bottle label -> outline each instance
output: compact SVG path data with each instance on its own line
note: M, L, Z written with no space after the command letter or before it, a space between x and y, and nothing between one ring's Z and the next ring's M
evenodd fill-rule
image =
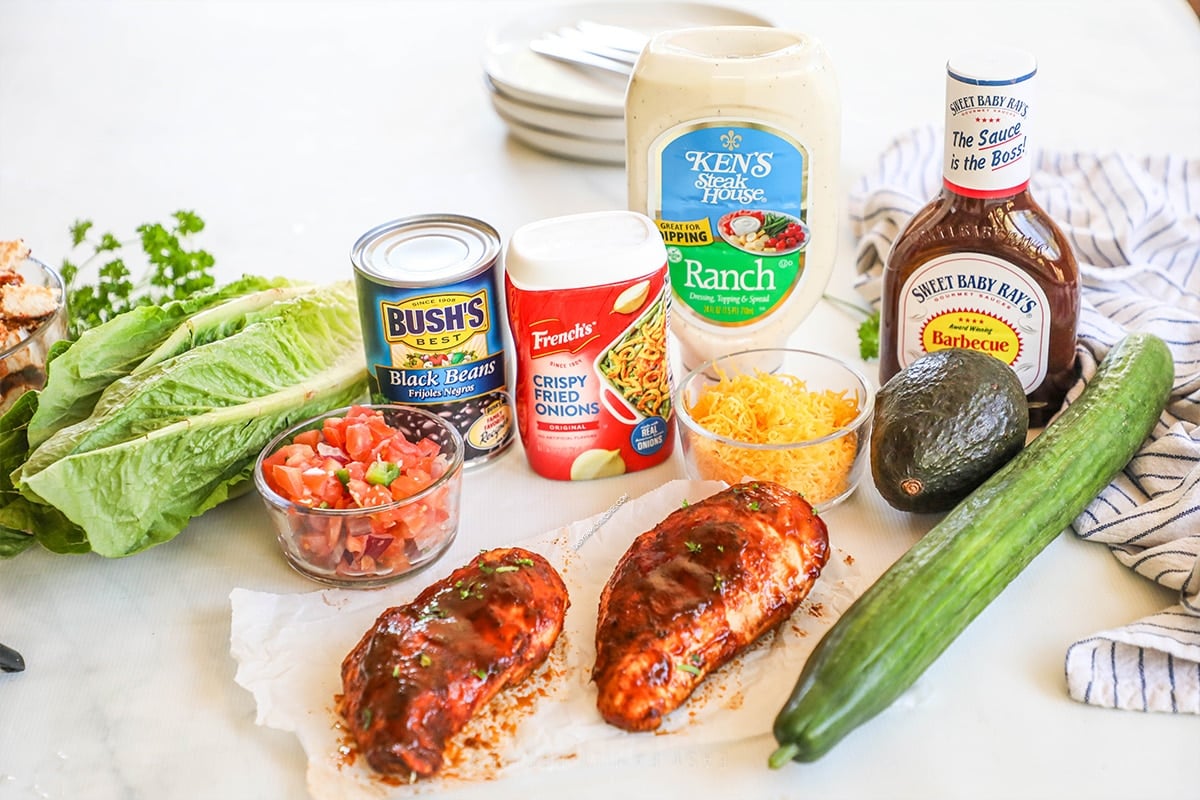
M1011 366L1028 394L1041 385L1047 374L1051 324L1051 316L1045 292L1031 276L1008 262L988 254L965 252L941 256L926 262L913 271L903 285L899 296L897 350L901 369L925 353L953 347L971 349L991 354Z
M1008 80L992 81L959 75L951 67L947 73L945 149L943 174L946 187L962 196L987 198L1011 195L1026 188L1030 178L1032 160L1027 149L1034 70L1023 76Z
M667 247L671 287L677 301L708 322L725 327L754 323L780 308L804 276L805 252L812 238L808 225L808 151L802 144L769 125L725 120L693 121L668 130L651 146L648 206Z

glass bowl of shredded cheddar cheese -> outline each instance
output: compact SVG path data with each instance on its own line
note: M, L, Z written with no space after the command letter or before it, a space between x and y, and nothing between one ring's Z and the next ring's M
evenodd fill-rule
M698 366L684 378L677 389L676 414L680 443L688 476L696 479L719 480L732 484L747 480L764 480L778 483L801 493L818 512L832 507L852 494L865 470L874 404L873 389L862 372L835 357L811 351L778 348L750 350L723 356Z

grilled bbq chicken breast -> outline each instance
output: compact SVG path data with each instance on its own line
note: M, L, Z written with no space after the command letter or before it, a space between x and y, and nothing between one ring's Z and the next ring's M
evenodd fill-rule
M659 727L665 715L683 703L704 677L791 615L807 595L829 557L826 526L801 496L775 483L742 483L674 512L648 532L641 534L622 557L601 593L596 638L597 658L591 675L598 691L597 708L608 723L629 731L648 731Z
M386 610L342 662L343 693L337 697L338 708L367 763L379 773L409 777L433 775L442 767L446 743L500 690L523 679L545 660L562 629L569 598L561 577L543 557L519 548L504 548L485 552L420 593L411 603Z

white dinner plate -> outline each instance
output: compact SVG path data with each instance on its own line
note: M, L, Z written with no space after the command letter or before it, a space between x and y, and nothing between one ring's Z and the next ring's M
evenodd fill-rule
M527 126L513 120L507 120L508 128L513 138L534 149L553 155L579 161L618 165L623 165L625 160L625 145L623 141L570 136Z
M488 81L491 101L497 114L506 121L565 135L610 140L619 142L625 139L624 117L576 113L528 103L504 94Z
M567 5L529 14L489 33L485 43L484 72L496 87L510 97L528 103L576 113L619 117L623 115L624 96L627 79L618 74L560 63L534 53L528 46L532 40L563 27L571 27L584 20L633 29L649 36L664 30L714 25L772 25L765 18L736 9L688 2L614 2Z

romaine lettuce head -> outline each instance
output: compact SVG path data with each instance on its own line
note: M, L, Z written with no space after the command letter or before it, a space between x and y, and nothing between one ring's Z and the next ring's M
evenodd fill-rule
M101 392L89 417L55 431L11 474L12 484L29 505L52 508L62 519L37 535L48 548L73 551L79 544L69 527L77 527L93 551L108 557L126 556L175 537L191 519L247 488L256 456L277 432L305 418L366 398L366 369L353 287L348 282L302 290L278 292L270 302L229 300L232 307L213 306L187 336L171 332L158 339L151 354ZM28 513L18 502L11 509L13 514Z
M288 279L247 276L223 286L197 293L185 299L167 302L161 306L139 306L81 334L77 340L68 344L64 341L51 352L46 383L41 392L36 412L28 425L29 446L36 447L61 428L86 418L90 413L99 394L111 383L135 370L153 349L158 346L190 317L205 309L223 304L228 300L275 287L286 287L294 284Z

